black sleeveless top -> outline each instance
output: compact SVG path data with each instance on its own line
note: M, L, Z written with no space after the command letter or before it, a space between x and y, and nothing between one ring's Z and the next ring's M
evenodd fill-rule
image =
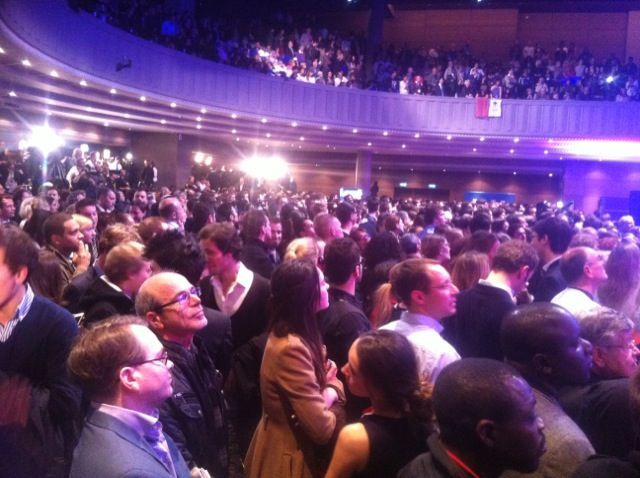
M395 478L399 470L407 464L418 455L428 450L427 443L427 426L420 427L413 424L406 418L392 418L375 415L364 415L361 419L369 438L370 446L369 461L363 470L353 476L361 478Z

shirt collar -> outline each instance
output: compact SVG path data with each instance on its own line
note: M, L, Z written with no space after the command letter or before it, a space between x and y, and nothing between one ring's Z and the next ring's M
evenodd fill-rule
M137 411L103 403L93 403L94 407L99 411L114 417L123 422L128 426L132 428L141 436L145 436L149 430L155 427L159 418L158 410L154 411L154 415L150 415Z
M557 257L556 257L542 266L542 270L546 272L555 262L560 260L561 257L559 256Z
M487 279L479 279L478 283L485 286L497 288L503 290L509 294L509 296L513 298L513 292L510 287L505 284L497 282L494 282Z
M239 266L238 273L236 279L236 283L246 288L250 287L253 280L253 272L248 269L242 262L239 262Z
M401 316L400 320L413 325L421 325L426 326L433 329L440 334L443 330L442 324L436 320L428 316L422 314L409 312L410 311L404 311Z

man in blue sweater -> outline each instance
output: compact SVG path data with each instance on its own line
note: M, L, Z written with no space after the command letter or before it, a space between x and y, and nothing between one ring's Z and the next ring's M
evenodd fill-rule
M54 303L35 295L27 281L38 260L38 247L24 232L14 227L0 227L0 404L0 472L0 476L22 477L31 476L55 477L66 476L70 455L75 440L74 421L79 413L80 392L69 380L66 369L66 362L72 342L77 334L77 326L71 314Z

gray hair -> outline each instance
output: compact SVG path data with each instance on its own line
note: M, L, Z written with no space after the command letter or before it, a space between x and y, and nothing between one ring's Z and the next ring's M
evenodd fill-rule
M608 346L613 345L614 340L620 333L633 331L634 325L632 321L624 314L613 309L605 307L601 307L592 310L581 315L580 325L581 333L581 337L598 346Z

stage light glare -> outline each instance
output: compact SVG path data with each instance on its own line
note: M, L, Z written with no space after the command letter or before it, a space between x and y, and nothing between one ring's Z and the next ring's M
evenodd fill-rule
M31 136L29 139L29 144L40 150L43 154L45 158L49 155L49 153L64 145L64 142L61 137L56 134L49 126L45 124L46 125L33 127L31 131Z
M564 153L593 158L601 158L607 160L620 160L640 157L640 141L594 140L575 140L573 141L556 141L556 143Z
M84 143L80 145L80 148L81 152L86 154L89 150L89 148L88 144Z
M131 152L127 152L125 156L126 160L131 161L133 158L133 154Z
M205 157L204 163L206 166L210 166L213 162L213 157L210 155Z
M200 152L196 152L194 156L194 160L197 164L201 164L204 160L205 156L204 153Z
M281 157L276 155L268 156L261 156L255 155L244 160L241 165L241 169L251 176L257 178L268 180L276 180L286 175L288 170L287 164Z

